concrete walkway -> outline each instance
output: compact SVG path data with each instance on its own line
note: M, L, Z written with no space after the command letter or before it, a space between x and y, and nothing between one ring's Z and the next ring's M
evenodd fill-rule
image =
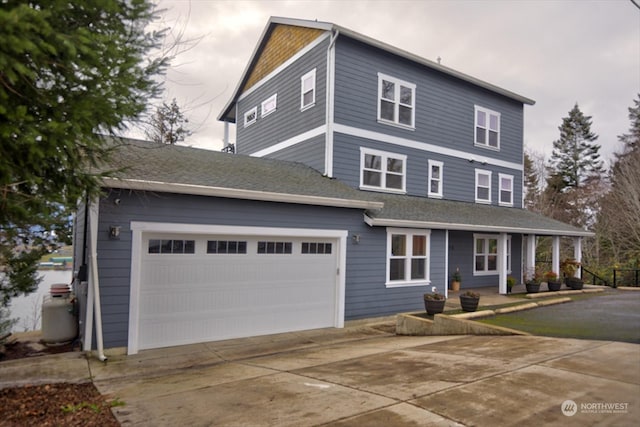
M76 352L0 363L0 388L19 384L58 381L93 381L101 393L125 402L126 406L113 408L116 416L124 426L220 426L446 426L633 425L640 417L640 345L602 341L574 340L527 336L506 336L402 337L391 334L389 324L356 326L343 329L326 329L143 351L137 355L112 357L105 364ZM560 407L569 400L564 410L575 410L575 416L564 415Z

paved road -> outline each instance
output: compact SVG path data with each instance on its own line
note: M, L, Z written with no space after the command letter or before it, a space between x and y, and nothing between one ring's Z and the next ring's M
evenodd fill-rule
M602 294L594 294L590 296L578 297L571 303L539 308L532 310L497 316L484 320L483 322L512 328L538 335L557 337L617 341L635 343L640 343L640 292L632 291L621 291L612 289Z

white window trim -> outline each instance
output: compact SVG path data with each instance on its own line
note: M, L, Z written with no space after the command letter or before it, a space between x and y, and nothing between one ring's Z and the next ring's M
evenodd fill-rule
M405 155L382 151L361 147L360 149L361 153L360 172L360 189L394 193L406 194L407 161L407 156ZM382 158L381 165L382 168L381 173L381 186L379 187L367 185L364 184L364 175L365 155L369 154L383 157ZM395 158L403 161L402 185L401 189L386 188L386 163L387 158Z
M314 106L316 101L316 67L314 69L307 73L301 77L301 85L300 106L300 111L304 111ZM312 80L312 87L311 91L313 95L311 103L305 105L304 100L304 84L305 80L311 78Z
M475 169L475 181L474 194L475 202L485 204L491 204L492 197L491 196L492 172L487 170ZM488 191L488 199L480 199L478 198L479 176L481 175L488 175L489 180Z
M276 93L262 102L261 105L261 117L264 117L269 115L276 111L277 107L277 93ZM274 103L274 105L272 109L267 111L265 107L269 105L270 103Z
M432 198L443 198L443 162L429 159L428 162L428 196ZM433 165L439 167L440 175L439 180L438 178L439 183L437 192L431 192L431 183L433 178L432 175L432 169Z
M430 229L421 229L387 228L387 240L386 263L386 274L385 285L387 288L402 287L423 286L431 284L430 275ZM405 269L409 277L411 276L410 262L412 258L418 258L413 256L413 235L426 236L425 274L426 278L418 280L390 281L390 262L392 258L392 234L402 234L407 236L406 242L407 242L405 261L406 262Z
M378 73L378 83L377 106L377 119L379 123L381 123L398 127L405 129L415 130L416 91L416 84L408 82L402 80L382 73ZM381 117L382 82L384 80L389 81L394 83L398 89L396 90L394 102L394 107L395 111L394 116L397 120L389 120ZM411 125L407 125L399 122L399 107L400 103L399 98L399 86L401 85L409 88L412 90L411 121Z
M257 106L249 110L244 113L244 127L248 127L249 126L257 121ZM253 113L254 117L252 120L248 120L248 117L252 115Z
M499 205L502 206L507 206L511 207L515 204L513 203L514 199L514 176L506 174L499 173L498 187L498 191ZM511 202L506 202L502 200L502 179L509 179L511 186Z
M500 149L501 119L501 113L476 105L474 107L474 144L475 146L497 151L501 150ZM485 113L487 119L487 123L484 129L485 133L485 139L486 143L484 144L477 142L478 122L477 124L478 111L481 111ZM489 145L489 133L490 116L492 115L497 116L498 120L497 139L497 146L495 147Z
M473 245L473 276L483 276L498 275L500 271L496 270L489 270L477 271L475 268L475 259L477 255L476 251L478 239L485 239L483 240L493 239L499 241L500 236L496 234L474 234ZM507 235L507 271L509 275L512 271L512 253L511 235ZM501 255L496 252L496 256L497 258ZM497 260L496 266L500 265L499 264L499 260ZM484 266L488 265L487 261Z

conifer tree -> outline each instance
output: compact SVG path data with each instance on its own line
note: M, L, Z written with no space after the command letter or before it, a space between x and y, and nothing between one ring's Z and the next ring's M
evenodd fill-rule
M559 127L560 133L560 138L553 142L553 150L550 161L550 175L562 177L562 191L568 188L578 188L591 179L601 177L603 171L603 163L599 155L600 145L595 143L598 137L591 129L591 116L585 116L576 103L568 116L562 119L562 123Z
M150 128L146 133L148 138L152 141L159 143L168 144L172 145L182 141L193 133L186 127L188 122L174 98L169 106L165 101L161 106L157 108L155 113L151 119Z

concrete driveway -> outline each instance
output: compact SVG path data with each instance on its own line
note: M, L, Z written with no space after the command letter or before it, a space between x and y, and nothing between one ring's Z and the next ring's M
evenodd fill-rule
M535 426L634 425L640 417L640 344L527 336L486 336L404 337L392 335L388 324L309 331L145 351L135 356L113 356L105 363L79 353L68 353L0 363L0 388L29 383L93 380L100 392L126 404L112 409L122 426L306 426L319 425L342 426Z
M106 364L90 358L89 366L93 380L100 392L125 402L126 406L113 409L122 425L189 426L297 426L320 425L350 426L547 425L631 425L640 418L640 345L622 343L523 336L491 337L399 337L385 332L383 328L366 326L339 330L331 329L210 343L141 352L135 356L112 357ZM575 416L564 415L560 406L567 400L575 401Z

